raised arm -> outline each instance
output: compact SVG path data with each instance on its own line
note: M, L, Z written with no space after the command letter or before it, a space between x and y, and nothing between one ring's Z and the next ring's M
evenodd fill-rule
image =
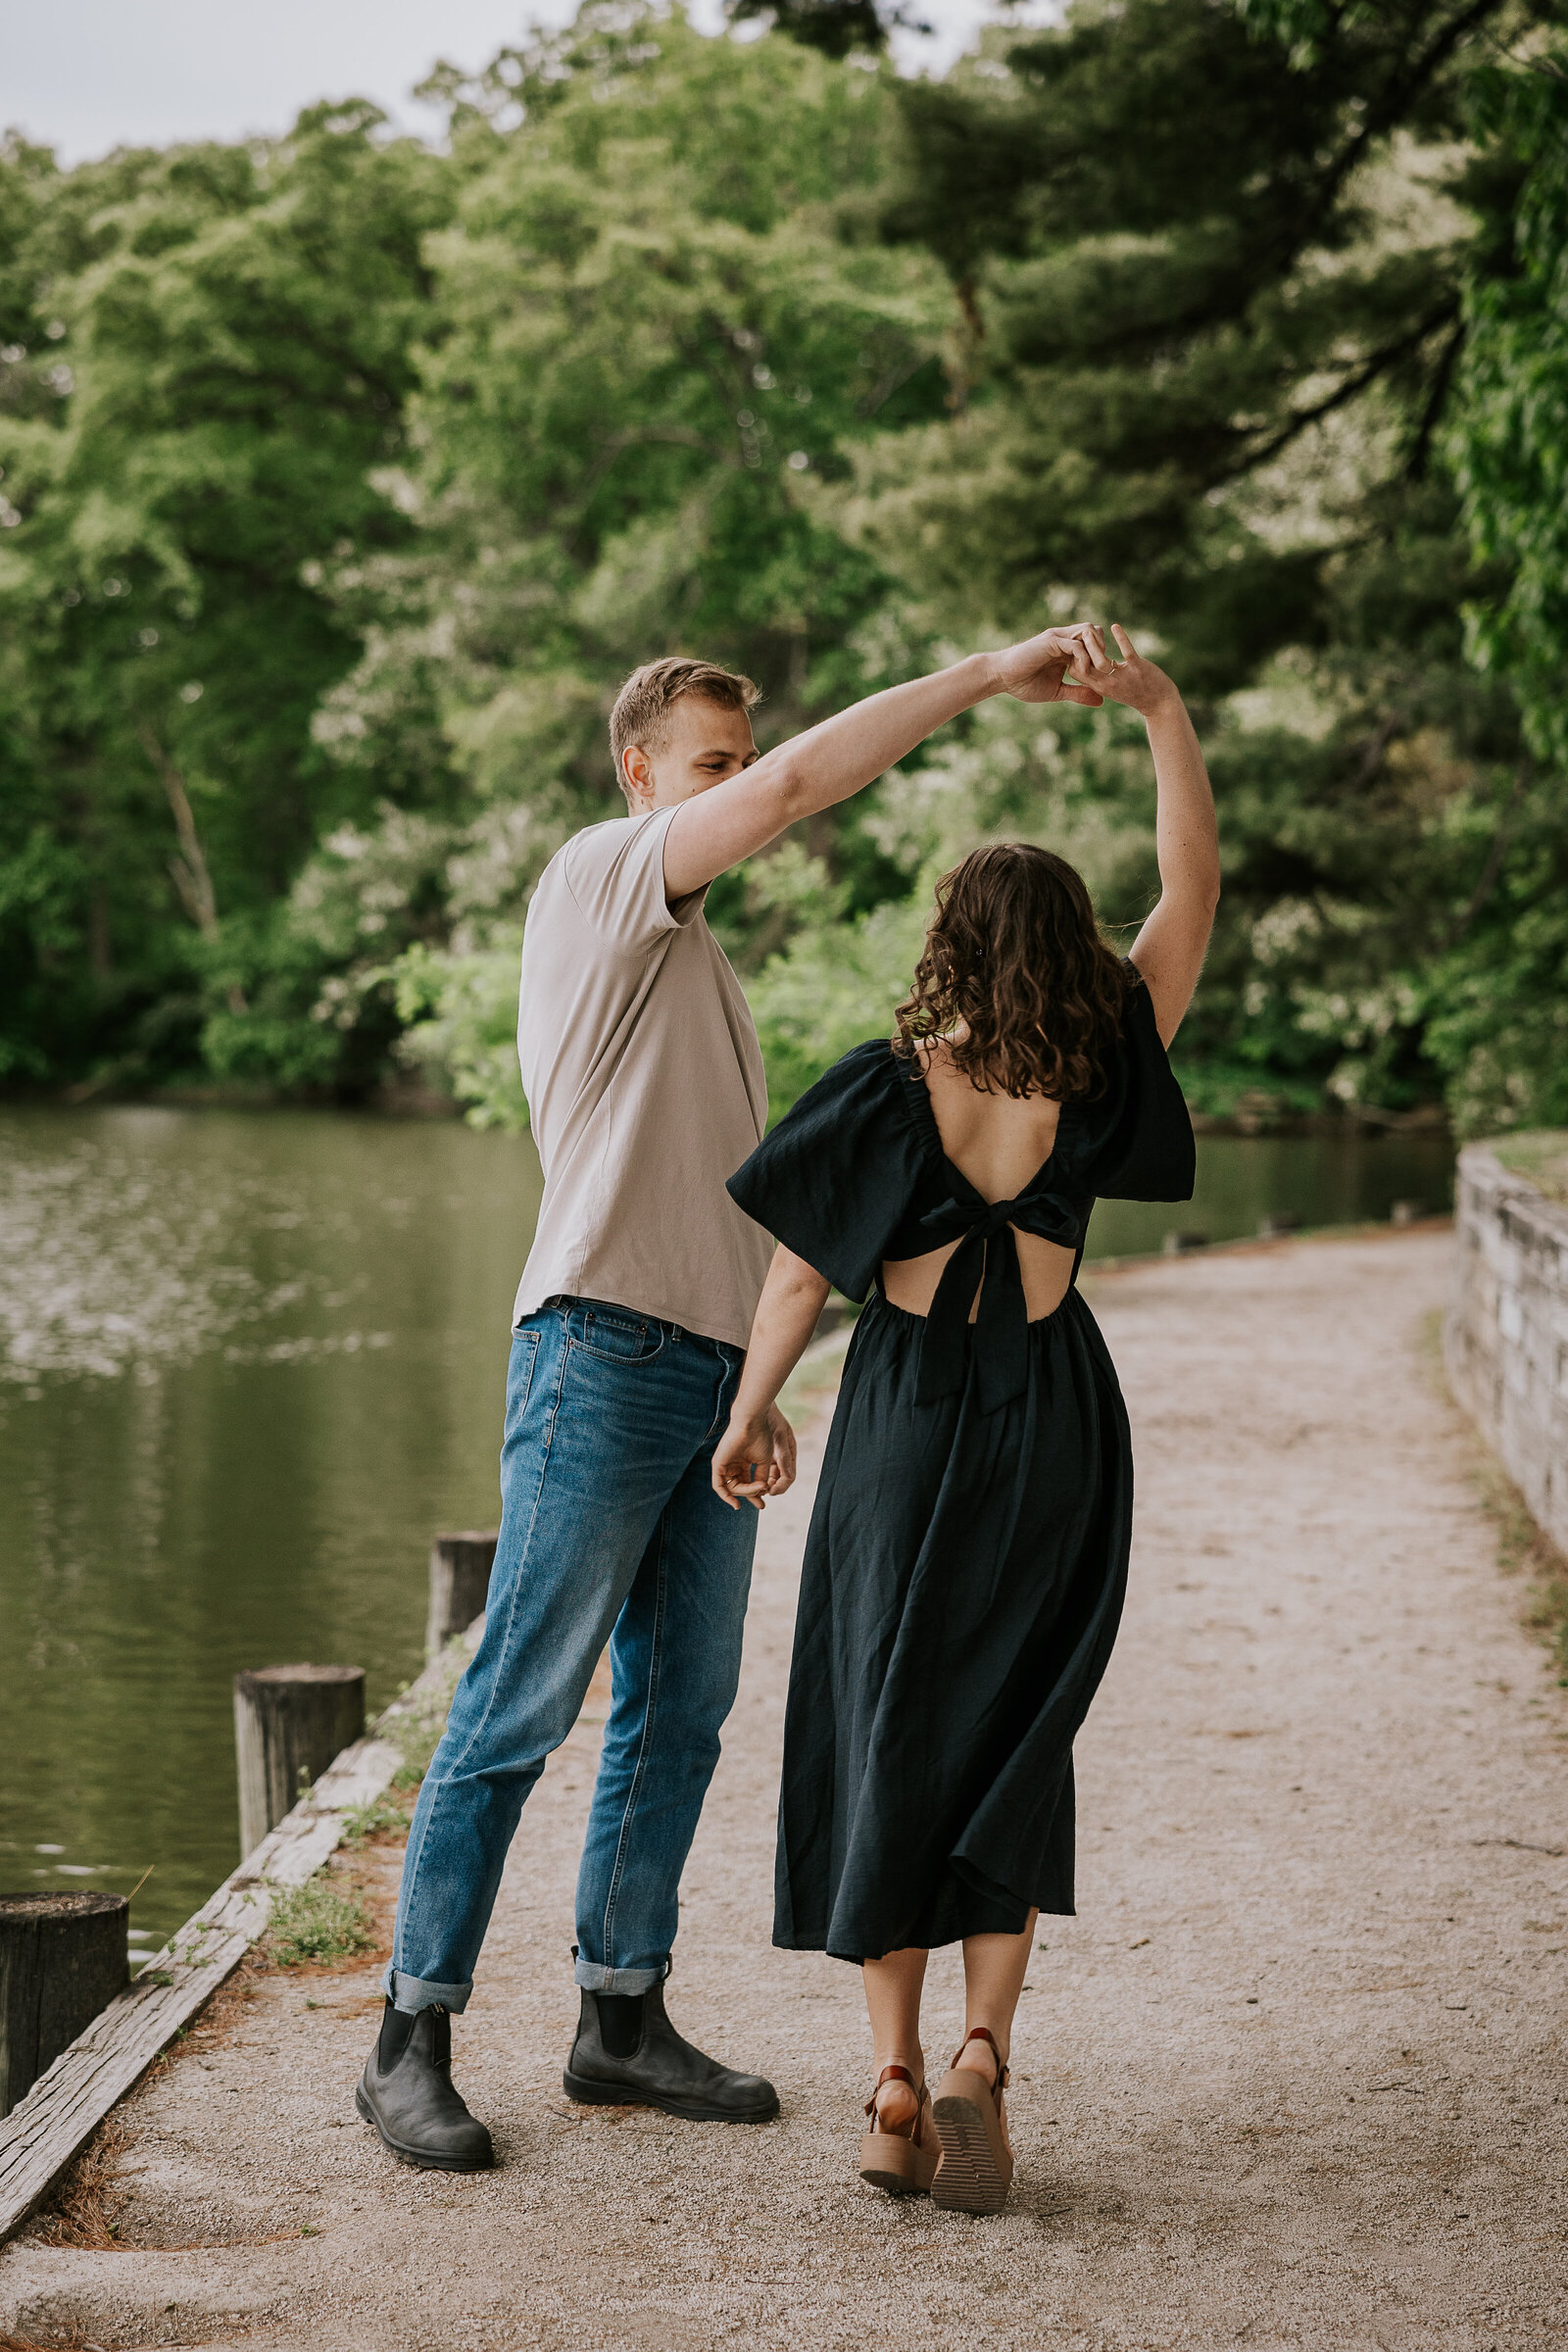
M1081 628L1054 628L997 654L975 655L938 673L873 695L762 756L751 767L681 804L665 833L664 885L671 903L704 886L801 819L851 797L885 772L945 722L999 692L1033 702L1063 700L1096 707L1102 699L1096 688L1068 680L1067 671L1080 651Z
M1102 700L1120 702L1138 710L1146 721L1156 777L1156 852L1162 894L1142 926L1130 954L1147 986L1162 1043L1168 1048L1185 1014L1200 976L1220 893L1220 867L1214 804L1201 750L1179 691L1163 671L1136 652L1124 630L1112 627L1121 662L1110 660L1099 629L1082 631L1083 653L1077 663L1078 676L1097 690Z

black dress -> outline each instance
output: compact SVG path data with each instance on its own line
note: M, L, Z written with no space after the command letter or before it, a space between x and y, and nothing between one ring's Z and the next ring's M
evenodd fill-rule
M1133 1465L1126 1412L1104 1341L1075 1286L1052 1315L1028 1322L1012 1227L1081 1250L1095 1197L1183 1200L1193 1192L1195 1153L1190 1119L1157 1035L1147 991L1131 969L1122 1034L1098 1100L1063 1103L1053 1154L1015 1200L990 1205L946 1158L921 1070L880 1039L854 1048L807 1093L728 1183L737 1204L853 1299L871 1298L852 1337L807 1544L787 1709L773 1942L855 1960L1023 1927L1029 1910L1073 1911L1073 1741L1104 1671L1120 1619L1130 1544ZM881 1261L913 1257L960 1237L926 1318L894 1307L880 1290ZM967 1316L985 1269L976 1323Z

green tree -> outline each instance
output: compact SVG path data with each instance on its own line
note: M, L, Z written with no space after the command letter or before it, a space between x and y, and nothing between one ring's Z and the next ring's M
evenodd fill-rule
M404 975L404 1001L434 1022L413 1045L448 1049L460 1009L502 1004L515 928L540 866L572 826L619 811L605 724L618 683L636 662L693 646L758 678L763 742L904 668L918 653L887 619L888 576L822 510L857 449L883 431L942 415L947 389L938 347L946 301L938 270L917 251L890 253L874 235L874 208L897 124L883 79L781 40L704 40L678 17L588 7L569 31L502 55L478 83L445 82L462 191L451 226L429 241L437 307L412 417L419 451L399 496L419 527L416 543L373 571L380 614L357 671L327 698L318 728L344 763L380 774L406 740L443 746L471 810L450 857L451 959L422 947ZM908 883L856 817L815 827L811 844L859 907ZM760 955L790 914L735 877L713 899L732 938ZM494 1041L473 1032L465 1069L492 1068ZM481 986L470 958L494 960Z
M449 168L409 141L386 142L376 109L356 104L309 110L286 140L122 154L66 175L16 142L0 161L0 205L16 228L5 291L10 318L0 441L8 505L0 598L24 650L8 667L7 755L21 786L0 850L9 1055L15 1064L70 1074L103 1061L147 1072L188 1056L208 994L238 1010L245 987L223 920L261 920L326 827L369 808L365 783L314 745L311 715L361 647L321 590L322 568L406 539L408 522L368 476L401 453L412 346L429 300L420 240L448 212Z
M1442 1083L1465 1125L1563 1115L1565 634L1565 77L1558 0L1078 0L1049 31L997 28L943 80L901 81L874 55L896 14L876 0L780 0L761 38L700 38L678 12L590 1L571 27L508 48L476 78L441 71L448 152L393 140L368 105L311 109L286 140L122 154L70 172L15 137L0 158L0 1078L147 1081L175 1070L358 1090L401 1052L429 1060L481 1117L521 1118L510 1039L518 929L537 872L572 827L617 811L604 720L624 671L660 651L700 649L760 678L761 740L971 643L1086 608L1149 631L1200 707L1223 808L1228 885L1212 956L1181 1046L1194 1098L1208 1107L1418 1109ZM886 1016L906 981L932 873L987 834L1050 837L1081 861L1108 923L1134 925L1153 891L1149 764L1122 713L1019 713L974 712L901 775L712 891L710 906L752 987L780 1101Z
M1469 611L1472 654L1489 672L1508 680L1522 711L1526 743L1470 917L1432 977L1433 1050L1447 1071L1459 1119L1469 1128L1568 1123L1568 710L1562 687L1568 668L1568 43L1560 37L1528 52L1522 64L1487 64L1473 82L1476 132L1523 177L1512 240L1473 281L1467 303L1469 336L1448 448L1480 554L1504 570L1505 591L1476 599Z
M1001 627L1088 608L1151 630L1186 689L1200 698L1223 807L1228 889L1207 975L1184 1038L1200 1100L1224 1109L1243 1092L1398 1110L1438 1090L1427 1039L1435 970L1494 882L1493 844L1518 758L1518 711L1503 683L1464 664L1462 608L1505 579L1495 554L1473 554L1441 453L1467 333L1465 289L1508 244L1521 165L1503 141L1471 137L1470 91L1489 43L1534 12L1472 0L1273 11L1221 0L1083 0L1051 31L996 35L943 81L899 85L906 145L884 223L941 258L953 289L953 417L879 440L864 456L852 513L864 541L956 630L978 597ZM1053 819L1048 796L1014 816L1040 830Z

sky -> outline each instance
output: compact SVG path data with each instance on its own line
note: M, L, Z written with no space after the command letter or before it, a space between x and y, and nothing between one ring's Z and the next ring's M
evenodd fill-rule
M562 23L574 14L575 0L266 0L265 7L218 0L0 0L0 126L15 126L73 165L122 144L143 145L284 130L300 108L318 99L368 94L405 128L431 133L438 118L411 102L410 94L439 57L472 69L484 63L527 22ZM921 14L936 26L934 37L900 36L896 51L903 71L939 70L970 44L989 12L986 0L923 0ZM693 20L709 31L722 24L721 0L693 0ZM1040 13L1046 0L1025 0L1023 15Z

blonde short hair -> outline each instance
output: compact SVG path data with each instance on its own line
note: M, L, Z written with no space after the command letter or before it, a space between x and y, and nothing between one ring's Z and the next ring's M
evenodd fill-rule
M611 740L617 781L631 806L631 796L624 777L623 753L632 746L654 756L667 740L669 712L678 701L692 695L732 710L749 711L760 700L760 689L751 679L705 661L681 657L667 657L635 669L621 687L611 715Z

